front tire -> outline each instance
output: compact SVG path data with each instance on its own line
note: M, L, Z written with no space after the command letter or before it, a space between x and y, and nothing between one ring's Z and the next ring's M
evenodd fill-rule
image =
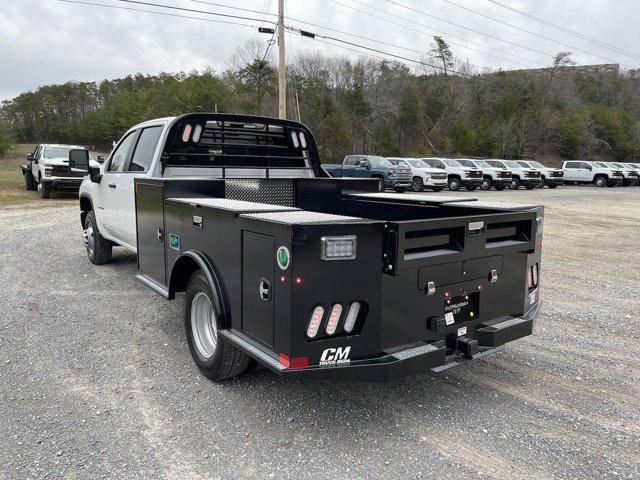
M492 186L492 182L490 178L484 178L481 185L481 189L487 191L485 190L490 190L491 186Z
M184 315L185 331L191 355L202 374L211 380L219 381L240 375L249 369L252 365L252 359L218 333L220 325L218 297L214 296L203 270L197 270L190 277L185 294L184 301L185 311Z
M378 192L384 192L385 190L384 179L382 178L377 178L378 182Z
M39 192L42 199L46 199L50 198L50 190L48 186L45 182L40 181L37 188Z
M422 178L418 177L414 177L412 181L412 190L416 192L422 192L424 189L424 182Z
M101 235L97 227L94 212L91 211L87 213L84 224L85 228L83 235L83 240L87 251L87 255L91 263L95 265L99 265L104 264L110 261L112 256L112 245L105 239Z
M455 177L453 177L448 180L448 186L449 190L454 191L459 191L461 187L461 183L459 178Z
M516 178L513 178L509 186L510 189L513 190L518 190L520 186L520 180Z

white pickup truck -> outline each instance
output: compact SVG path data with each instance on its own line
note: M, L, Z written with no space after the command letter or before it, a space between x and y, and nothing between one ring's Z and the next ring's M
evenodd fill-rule
M607 187L621 186L624 181L622 170L618 168L613 169L603 162L577 160L563 161L562 167L565 183L572 184L593 184L597 187Z
M86 150L85 147L75 145L53 144L38 144L32 153L27 154L27 164L21 166L25 181L25 190L38 190L42 198L49 198L50 192L54 190L75 191L79 189L83 177L86 173L87 165L69 166L69 153L74 150ZM99 167L99 163L95 161L89 155L89 166Z
M454 191L459 191L462 186L469 191L473 191L482 186L483 178L482 170L476 167L472 167L464 166L454 159L433 157L421 158L422 161L431 167L443 170L447 173L448 180L447 181L449 190Z
M388 160L396 165L410 168L412 177L411 186L411 190L418 192L422 191L426 188L433 190L435 192L440 192L443 188L447 186L447 174L440 169L432 168L421 160L416 158L386 157Z

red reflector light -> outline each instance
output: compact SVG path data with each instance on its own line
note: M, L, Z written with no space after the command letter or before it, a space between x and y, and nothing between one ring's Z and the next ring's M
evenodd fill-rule
M296 277L295 282L298 285L302 284L302 280L301 277Z
M182 137L181 137L183 142L187 142L188 141L192 131L192 126L189 124L187 124L184 128L182 135Z
M482 284L478 284L477 286L477 290L480 291L481 291L483 287L482 288Z
M304 368L308 367L308 357L296 357L291 359L290 366L291 368L296 369Z
M444 294L445 297L448 298L450 297L450 293L447 291L445 291Z
M282 353L281 353L279 357L280 357L280 362L284 367L289 368L291 363L290 360L290 358L286 355Z
M284 275L280 277L280 281L284 283L286 279L286 278Z

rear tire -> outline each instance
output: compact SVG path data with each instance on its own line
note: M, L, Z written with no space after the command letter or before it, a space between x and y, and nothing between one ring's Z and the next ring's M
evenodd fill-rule
M548 184L547 186L548 188L553 189L557 188L558 185L554 184Z
M477 188L478 187L474 185L470 185L466 187L467 190L471 192L475 191Z
M36 184L34 176L33 178L33 173L29 170L25 172L25 190L30 191L36 190Z
M533 190L535 187L531 185L527 185L524 187L528 190Z
M384 192L385 190L384 180L383 178L375 177L378 181L378 192Z
M418 177L414 177L412 181L412 190L416 192L422 192L424 189L424 182L422 178Z
M87 251L87 255L91 263L95 265L99 265L107 263L111 260L112 254L112 245L105 239L101 235L97 227L94 212L91 211L87 213L84 224L85 228L83 235Z
M250 357L219 334L217 329L221 328L219 314L220 308L203 271L198 269L190 277L186 290L184 300L184 315L185 331L191 355L202 374L211 380L219 381L240 375L251 368L253 364Z
M448 180L448 186L449 190L454 191L459 191L461 187L461 183L460 181L457 177L453 177Z
M494 186L495 190L498 191L503 191L505 188L505 186Z

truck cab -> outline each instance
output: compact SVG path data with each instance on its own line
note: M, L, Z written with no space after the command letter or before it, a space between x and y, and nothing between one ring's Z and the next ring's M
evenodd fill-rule
M447 186L447 174L440 169L431 167L421 160L416 158L387 157L388 160L398 166L403 166L410 169L412 177L411 186L412 190L416 192L422 191L426 188L439 193L443 188Z
M622 170L617 168L612 168L603 162L595 161L572 160L563 162L562 167L565 183L578 184L592 184L598 187L612 187L622 185L624 181Z
M455 159L445 158L428 157L420 159L433 168L444 170L447 174L447 182L449 190L454 191L458 191L463 187L472 192L482 185L483 177L482 170L474 166L464 166Z
M196 113L145 122L127 131L102 168L90 168L81 188L81 218L88 259L96 265L108 263L113 247L122 246L137 253L137 279L169 301L184 292L184 328L191 357L204 376L219 381L248 372L256 361L275 373L291 378L384 381L429 369L439 371L500 351L506 343L531 334L540 305L541 251L543 227L543 207L484 203L471 198L379 193L376 178L332 178L322 169L313 134L301 123L272 118L224 114Z
M552 189L556 188L564 183L564 174L562 170L557 168L548 167L534 160L516 160L519 164L526 168L531 168L536 169L541 172L541 177L545 186Z

